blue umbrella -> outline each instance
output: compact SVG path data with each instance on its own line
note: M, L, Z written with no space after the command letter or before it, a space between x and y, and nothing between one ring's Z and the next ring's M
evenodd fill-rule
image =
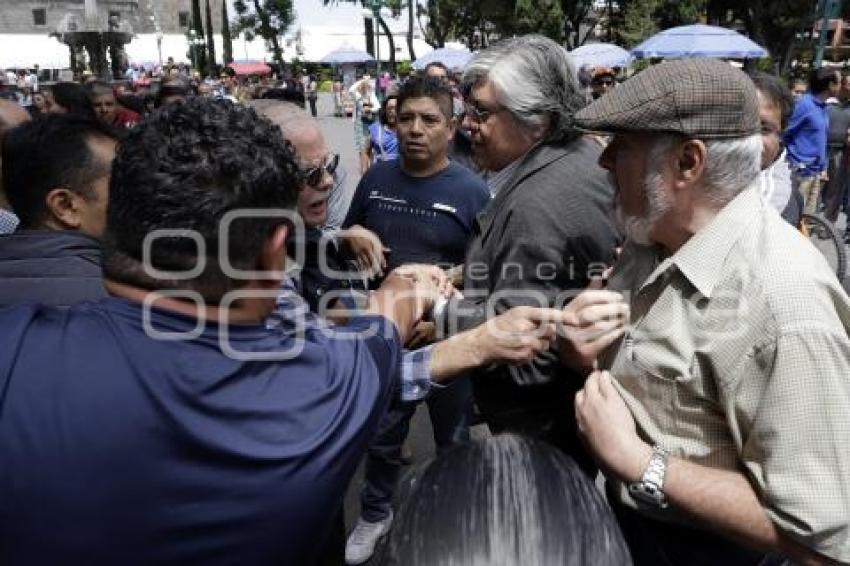
M374 61L374 59L371 55L364 51L358 50L352 47L345 46L330 52L323 57L320 61L321 63L330 64L362 63Z
M448 48L444 48L437 49L418 58L412 65L415 70L422 70L429 64L433 62L438 62L443 63L449 70L460 70L470 61L473 55L468 49Z
M580 68L585 65L607 67L622 67L628 65L632 59L632 55L626 50L616 45L605 43L591 43L577 48L570 52L576 68Z
M746 37L733 30L720 27L698 24L667 29L649 38L633 49L632 54L639 58L681 58L702 57L725 58L760 58L768 55L766 50Z

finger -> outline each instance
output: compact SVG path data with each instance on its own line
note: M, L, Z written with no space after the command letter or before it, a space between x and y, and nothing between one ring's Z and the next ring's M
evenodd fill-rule
M512 312L513 316L525 319L537 325L547 323L559 324L573 326L577 324L576 312L549 308L525 307L516 307L507 312Z
M577 311L592 305L598 304L615 303L625 303L623 295L618 292L607 290L585 290L580 293L567 304L566 308Z
M584 308L577 312L578 324L579 328L584 328L592 326L599 323L608 323L613 322L622 324L627 320L630 312L629 306L621 302L619 303L607 303L597 304Z
M595 371L590 374L586 380L584 389L589 400L592 400L601 396L599 383L600 377L600 371Z
M609 371L596 372L600 375L599 383L600 387L600 392L604 398L611 398L619 395L613 383L613 378Z

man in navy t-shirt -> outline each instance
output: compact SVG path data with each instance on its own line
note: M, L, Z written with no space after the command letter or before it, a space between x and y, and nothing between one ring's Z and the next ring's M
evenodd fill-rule
M445 268L462 264L475 217L489 203L490 197L485 182L465 168L448 160L449 145L455 133L452 94L444 82L431 78L409 80L399 91L397 125L400 156L396 161L378 162L365 174L357 188L343 228L368 229L378 236L387 251L384 267L392 269L407 263L434 264ZM395 396L379 426L378 434L370 446L366 470L366 485L363 491L361 518L348 540L346 548L346 562L359 565L372 555L377 540L386 533L392 522L391 502L399 474L401 450L416 404L404 401ZM440 450L468 440L472 400L471 386L467 380L457 380L444 389L430 394L428 402L436 444ZM369 255L355 249L357 256Z
M399 97L398 129L400 160L377 163L364 175L357 188L343 226L347 228L358 225L375 232L388 250L386 261L390 269L405 263L439 264L445 267L463 263L467 243L474 218L489 203L490 197L485 182L466 168L448 160L448 146L456 129L451 112L447 117L441 105L447 104L442 97L447 96L450 110L451 93L443 84L432 79L412 79L402 87Z
M21 304L0 310L0 554L1 564L311 564L324 542L331 519L393 389L402 344L438 292L431 282L390 274L371 299L366 315L334 330L307 320L284 320L272 330L262 324L274 307L285 265L285 242L299 222L293 210L302 173L276 128L249 109L214 100L198 99L164 108L127 134L113 164L104 247L104 281L112 297L63 309Z

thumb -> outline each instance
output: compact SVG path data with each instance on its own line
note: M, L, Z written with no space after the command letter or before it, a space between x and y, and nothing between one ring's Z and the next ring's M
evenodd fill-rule
M610 397L618 394L613 383L613 378L609 371L599 371L599 385L600 391L605 398Z

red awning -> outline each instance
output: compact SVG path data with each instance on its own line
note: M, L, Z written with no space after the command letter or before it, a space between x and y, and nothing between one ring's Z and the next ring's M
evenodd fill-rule
M267 75L271 74L272 70L267 64L259 62L261 63L231 63L228 67L232 68L236 73L238 75Z

